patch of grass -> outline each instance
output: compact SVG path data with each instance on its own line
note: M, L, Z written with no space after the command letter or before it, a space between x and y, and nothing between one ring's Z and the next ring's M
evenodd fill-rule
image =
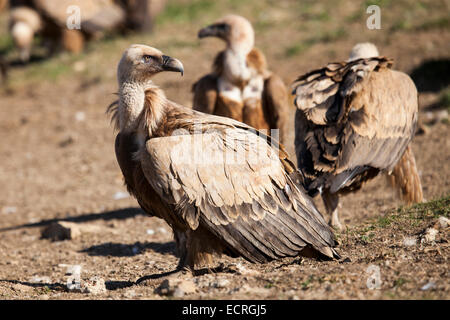
M345 18L346 22L352 23L357 22L362 20L364 16L364 12L362 8L355 11L355 12Z
M405 226L416 228L426 222L437 218L440 216L450 217L450 195L443 196L445 197L424 203L417 204L410 206L400 207L385 214L384 216L374 219L366 225L351 231L353 236L357 241L364 245L370 244L374 239L379 229L390 228L394 228L397 230L404 230Z
M402 207L397 210L397 214L407 215L409 219L414 220L418 219L421 220L438 218L440 216L444 216L448 218L450 215L450 195L443 196L445 197L424 203L416 204L409 207Z
M192 0L194 1L186 2L172 1L168 3L165 9L156 19L156 23L161 25L168 22L173 23L182 23L192 21L194 20L202 14L210 11L216 6L216 1L204 0Z
M378 5L380 7L385 7L390 5L391 1L392 0L366 0L365 2L365 6L366 8L371 5Z
M400 287L406 283L407 282L409 281L405 279L400 277L401 278L399 278L395 280L393 285L395 286L393 287Z
M448 16L446 17L442 17L434 19L428 20L414 28L417 30L426 31L428 31L434 29L449 29L450 27L450 20Z
M66 62L57 58L55 59L50 59L38 64L31 65L27 68L26 79L46 79L50 81L57 81L62 75L67 74L72 71L71 64L70 62Z
M310 39L308 39L308 40L293 44L294 45L289 46L286 48L284 53L286 57L292 57L300 54L304 52L310 48L315 42Z
M343 38L348 34L344 28L339 28L335 30L327 32L324 32L317 37L313 37L287 47L284 53L286 57L290 57L301 54L307 50L315 44L320 43L327 43L336 41Z
M8 35L3 35L1 36L0 37L0 54L5 55L5 56L14 50L14 43L12 38Z
M434 219L440 216L450 217L450 195L447 195L442 198L423 203L415 204L411 206L402 206L391 212L382 217L380 217L372 224L378 227L383 228L391 225L397 222L400 222L406 220L412 220L407 223L413 224L416 222L420 223L421 221Z
M448 87L442 91L440 95L439 101L439 105L443 108L448 110L450 113L450 87Z
M314 276L309 276L307 280L301 283L302 290L306 290L310 288L310 284L313 282L314 278Z
M399 19L388 29L393 32L410 30L412 27L412 25L409 20Z
M395 215L386 215L388 216L379 217L377 223L378 226L382 228L384 228L390 225L391 225L392 221L393 223L395 219L399 217Z
M371 243L374 237L375 237L375 233L371 232L371 233L361 235L360 239L359 239L362 244L367 244Z
M347 36L347 33L345 29L343 28L338 28L338 29L331 31L323 33L318 39L317 42L333 42L341 39Z
M256 33L262 32L271 28L274 27L275 23L272 21L265 19L258 19L253 25L254 29Z
M320 11L322 12L314 13L308 13L304 15L304 17L306 20L322 22L326 22L330 20L331 18L328 12L326 11Z

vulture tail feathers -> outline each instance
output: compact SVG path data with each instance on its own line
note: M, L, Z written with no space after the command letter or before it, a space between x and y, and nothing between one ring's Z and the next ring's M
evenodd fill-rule
M410 145L408 146L403 155L394 168L392 172L389 176L389 179L393 187L400 191L400 196L405 202L409 204L423 202L423 195L421 183L419 175L417 169L413 152Z

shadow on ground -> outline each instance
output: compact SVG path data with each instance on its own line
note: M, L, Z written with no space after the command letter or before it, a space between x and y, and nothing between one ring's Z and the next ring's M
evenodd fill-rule
M35 283L24 281L14 280L0 279L0 282L8 283L13 284L18 284L34 288L47 288L51 290L60 291L66 291L68 287L64 284L60 283Z
M427 60L423 61L420 65L411 72L410 75L414 82L419 92L438 92L450 85L450 59L441 59L439 60Z
M140 209L131 207L129 208L121 209L98 213L92 213L84 214L77 216L69 217L61 219L47 219L36 223L24 224L22 225L3 228L0 229L0 232L15 230L23 228L41 227L49 225L55 222L62 221L73 222L77 223L88 222L98 220L104 220L106 221L114 219L118 219L120 220L132 218L139 215L146 215L145 212Z
M133 244L129 244L113 243L110 242L98 245L95 245L85 249L81 250L80 252L86 253L90 256L104 256L125 257L129 257L141 254L147 250L151 250L158 253L163 254L170 254L176 256L176 249L175 242L170 242L163 243L151 242L144 242L146 243L137 242Z

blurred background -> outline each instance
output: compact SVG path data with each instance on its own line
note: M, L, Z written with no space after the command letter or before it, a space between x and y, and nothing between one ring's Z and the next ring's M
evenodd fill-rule
M117 90L116 68L123 51L134 42L152 46L182 61L185 68L184 78L172 73L158 75L154 81L164 89L170 100L192 107L192 84L211 70L213 59L224 43L216 39L197 39L198 30L228 13L240 14L250 20L255 30L256 45L266 56L270 70L278 73L288 86L301 74L332 61L346 60L353 45L359 42L374 42L381 54L394 59L394 68L410 74L419 90L420 124L413 146L416 155L426 199L434 199L450 192L450 147L448 114L450 107L450 0L444 0L213 0L111 0L83 1L38 0L10 1L0 0L0 64L2 73L0 91L0 228L32 224L55 219L89 216L91 220L104 218L106 213L137 207L136 201L127 195L114 154L114 130L105 112L108 105L117 98L114 94ZM344 222L352 226L399 204L382 179L378 177L357 194L344 198L341 211ZM3 252L19 261L33 255L36 249L21 233L0 233ZM131 228L133 233L124 232L111 238L125 243L148 239L147 229L163 225L161 221L143 217L140 221L117 222L114 228ZM68 30L65 25L68 16L67 5L77 4L81 10L81 30ZM373 3L381 8L381 29L369 30L365 23L370 16L365 9ZM293 119L295 110L292 106L291 134L286 145L291 157L295 157ZM27 272L23 267L4 267L9 274ZM52 258L50 249L39 248L50 262ZM170 234L161 234L162 240L171 241ZM34 231L23 231L27 237L35 236ZM25 41L15 39L14 35L24 35ZM128 211L128 218L136 216L136 211ZM25 27L22 18L33 21ZM101 238L93 238L93 243L102 243ZM17 252L16 247L22 245L22 252Z

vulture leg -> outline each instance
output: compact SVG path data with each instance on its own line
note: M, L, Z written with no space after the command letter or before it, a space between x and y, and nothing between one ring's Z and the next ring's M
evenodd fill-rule
M177 249L180 259L177 269L182 270L188 270L194 273L195 268L205 268L209 270L212 264L212 259L215 252L221 253L223 249L219 242L211 239L211 235L198 228L197 230L189 230L185 232L175 232L175 240L177 245Z
M329 222L332 227L340 231L344 229L343 225L340 223L338 213L338 209L337 209L339 201L339 197L337 193L330 193L329 190L325 190L322 194L322 198L327 212L330 217L330 221Z
M186 265L187 257L187 237L185 232L174 230L174 238L176 245L177 256L179 257L179 262L177 268L179 270L184 269Z

